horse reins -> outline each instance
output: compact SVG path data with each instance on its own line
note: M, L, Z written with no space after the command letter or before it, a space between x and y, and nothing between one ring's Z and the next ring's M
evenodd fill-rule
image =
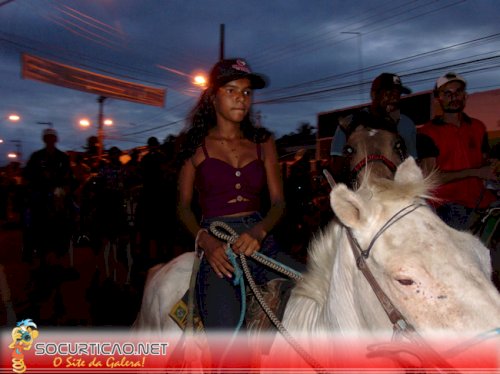
M239 254L239 258L246 278L247 278L249 285L256 298L268 317L285 339L292 347L309 365L320 373L324 373L325 369L311 356L287 330L282 323L266 303L262 294L255 283L249 268L244 254ZM255 260L265 265L286 275L292 279L299 280L302 278L300 273L258 252L254 252L250 257ZM226 241L229 245L234 243L238 237L237 233L227 224L217 220L210 225L210 231L218 238ZM222 233L219 228L226 230L229 234Z

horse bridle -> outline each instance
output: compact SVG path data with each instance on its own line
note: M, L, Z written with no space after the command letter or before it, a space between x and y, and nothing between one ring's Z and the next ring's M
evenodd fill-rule
M398 309L387 295L382 289L365 261L369 256L377 239L391 226L404 217L419 208L426 205L422 203L414 203L403 208L394 214L379 230L374 236L365 250L362 249L359 243L353 234L351 228L344 226L346 230L348 239L358 268L362 273L372 289L392 324L394 329L394 336L402 335L423 350L425 357L430 359L432 363L440 368L445 368L448 374L452 366L433 349L422 337Z
M393 162L383 155L379 154L369 154L355 165L350 171L350 176L351 182L355 182L358 176L362 169L366 167L368 163L375 162L380 162L384 165L390 170L392 174L395 174L397 167L394 162ZM398 149L398 154L401 162L405 160L406 156L401 146Z
M373 162L382 162L393 174L396 172L397 166L390 160L386 157L382 155L374 154L370 154L355 165L351 171L351 174L356 178L359 173L368 163Z

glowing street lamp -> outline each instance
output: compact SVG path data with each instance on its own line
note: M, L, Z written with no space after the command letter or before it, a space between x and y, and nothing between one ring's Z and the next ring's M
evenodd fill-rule
M111 119L105 119L103 122L105 126L112 126L113 124L113 120Z
M11 152L7 154L7 157L10 159L15 159L17 158L17 154L13 152Z
M0 144L4 142L4 140L2 139L0 139Z
M17 122L19 121L21 117L19 115L15 114L10 114L8 117L9 120L13 122Z
M89 120L85 118L84 118L79 121L80 126L85 127L85 128L90 126L91 124Z
M205 77L201 75L196 75L193 80L193 84L198 85L196 86L206 87L207 83L207 81Z

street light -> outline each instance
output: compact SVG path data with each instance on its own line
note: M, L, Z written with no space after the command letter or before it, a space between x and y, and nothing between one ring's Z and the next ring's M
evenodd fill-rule
M79 120L79 125L86 128L91 126L92 124L90 120L86 118L83 118ZM108 118L106 119L104 119L103 124L106 126L113 126L114 123L112 119Z
M357 35L358 43L358 58L359 80L359 91L361 103L363 103L364 99L363 98L364 94L363 87L363 70L362 49L362 32L345 31L340 33L342 34L346 34Z
M85 127L89 127L91 124L89 120L85 118L84 118L79 121L80 126Z
M207 83L207 82L206 78L202 75L196 75L193 79L193 84L194 84L201 87L206 87Z
M8 119L13 122L17 122L19 121L21 117L18 115L14 113L8 116Z
M22 154L21 150L22 146L22 142L23 141L15 139L17 140L10 140L10 142L14 143L16 146L17 152L13 153L12 154L16 155L13 157L7 156L10 158L18 158L20 163L22 160Z

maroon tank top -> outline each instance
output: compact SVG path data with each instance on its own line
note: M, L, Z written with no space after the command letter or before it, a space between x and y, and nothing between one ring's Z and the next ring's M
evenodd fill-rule
M202 213L204 218L229 215L241 212L254 211L259 211L260 207L260 195L266 184L266 175L264 163L261 156L261 144L257 143L257 158L241 168L235 168L226 162L219 159L210 157L206 148L205 141L202 145L205 158L198 166L196 170L195 185L199 193L199 197Z

